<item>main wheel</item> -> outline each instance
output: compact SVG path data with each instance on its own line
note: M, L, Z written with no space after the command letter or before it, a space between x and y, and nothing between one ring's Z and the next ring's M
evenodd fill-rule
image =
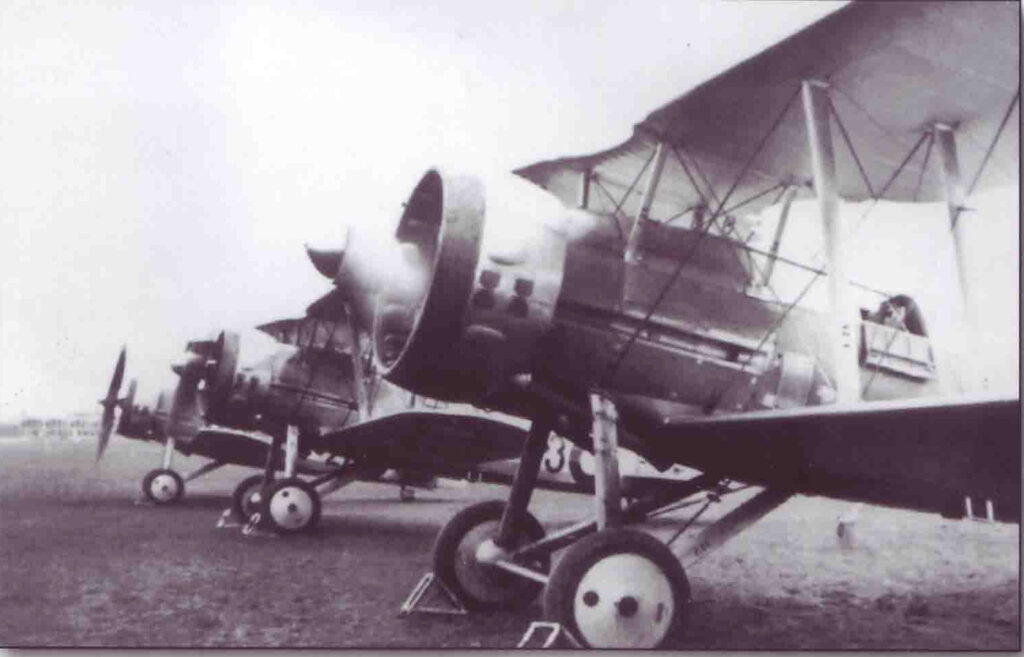
M181 477L173 470L160 468L153 470L146 474L142 482L142 490L146 498L157 505L171 504L179 501L184 494L185 485Z
M248 522L252 516L260 511L264 484L264 478L262 474L256 474L242 480L235 488L232 495L232 512L244 522Z
M311 530L318 523L321 513L321 502L315 488L303 480L294 477L277 480L270 484L263 492L260 510L262 521L266 522L267 527L280 534L293 534Z
M666 546L649 535L635 530L613 529L589 535L568 548L550 577L544 596L544 615L546 620L557 622L567 628L587 646L602 648L659 648L681 633L690 594L688 581L680 563Z
M443 527L436 540L433 552L434 574L471 610L513 609L525 607L534 601L541 592L542 585L479 561L477 557L477 550L482 543L497 536L506 502L495 500L475 504L460 511ZM517 528L515 545L518 546L544 538L545 533L539 522L527 512ZM550 557L546 555L529 564L521 564L545 574L550 568Z

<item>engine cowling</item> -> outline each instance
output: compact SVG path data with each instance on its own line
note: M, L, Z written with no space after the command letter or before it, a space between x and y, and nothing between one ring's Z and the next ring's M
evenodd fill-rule
M539 224L526 235L518 249L486 249L485 220L488 213L497 220L527 226L535 222L535 208L518 204L487 204L482 183L474 177L447 175L432 169L421 178L405 206L395 234L402 253L402 268L385 279L378 295L373 330L374 351L382 374L390 381L421 394L448 400L478 400L511 385L512 376L532 371L540 342L551 326L561 286L567 238L552 224ZM525 193L545 194L536 189Z
M240 346L240 335L230 331L220 331L207 364L207 370L205 379L211 403L224 403L232 391L237 369Z

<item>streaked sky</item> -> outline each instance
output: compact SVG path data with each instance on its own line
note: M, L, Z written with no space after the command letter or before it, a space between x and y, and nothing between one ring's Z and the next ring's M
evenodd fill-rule
M189 340L223 327L240 328L295 315L329 288L304 257L302 243L337 244L347 222L379 227L392 221L419 175L432 164L491 176L537 160L598 150L622 141L645 114L710 76L837 7L826 3L513 2L360 3L339 1L189 2L7 2L0 6L0 338L0 418L97 408L121 344L129 345L129 375L138 375L143 397L174 381L167 366ZM1004 236L980 251L988 269L1012 262L1012 297L1002 283L1004 332L1016 336L1016 241L1009 253ZM1011 215L1009 229L1016 240L1016 193L992 203Z

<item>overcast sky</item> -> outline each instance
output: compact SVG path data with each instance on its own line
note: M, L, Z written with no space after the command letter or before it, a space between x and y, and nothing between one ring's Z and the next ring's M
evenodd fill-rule
M338 244L346 221L378 226L392 221L422 171L436 164L492 175L541 159L592 152L621 142L648 112L710 76L836 8L827 3L515 2L112 2L65 3L9 0L0 7L0 240L0 417L97 409L121 344L129 345L129 375L139 375L142 393L153 397L159 384L174 383L167 365L190 339L222 327L244 327L300 313L329 287L307 262L302 243ZM1016 323L1016 246L1003 238L999 262L1009 262L1013 288L1001 327ZM1016 236L1016 194L994 201Z

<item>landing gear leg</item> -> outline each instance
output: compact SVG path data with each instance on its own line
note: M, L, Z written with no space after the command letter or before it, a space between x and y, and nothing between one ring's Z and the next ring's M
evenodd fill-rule
M531 426L512 484L507 504L504 509L498 529L498 533L493 542L498 548L507 549L515 545L518 532L518 526L525 515L537 481L542 458L546 450L548 437L551 431L551 424L546 419L535 419Z
M617 526L621 516L621 498L619 488L617 421L618 422L617 410L611 400L594 393L591 397L591 404L593 416L593 439L594 443L596 516L599 530Z
M175 440L172 436L166 439L161 468L153 470L146 474L142 483L142 490L146 500L158 506L176 503L183 497L185 489L184 482L179 474L171 468L175 445Z
M551 425L546 419L534 419L512 485L508 502L490 501L473 505L461 511L441 530L435 543L433 558L435 576L470 609L512 609L527 606L539 595L550 566L550 556L545 554L523 563L513 563L509 555L512 549L544 538L543 526L526 510L537 480Z
M268 527L279 534L294 534L308 531L314 528L318 522L321 514L321 503L319 495L314 487L295 475L298 446L298 428L290 425L285 430L284 442L285 450L284 477L266 487L262 495L260 515L262 520L266 522Z
M218 522L218 527L234 527L240 522L245 533L250 534L257 531L257 525L263 517L261 510L263 498L267 487L274 482L276 469L279 462L279 455L283 442L283 432L276 429L270 432L271 442L268 448L262 474L254 474L242 480L232 492L232 507L225 511Z
M617 456L617 412L613 402L600 394L592 394L591 399L595 464L595 499L598 531L571 545L553 571L545 589L543 602L545 619L563 627L584 646L607 648L661 648L681 630L689 597L688 581L680 563L665 545L644 532L618 528L622 515Z

